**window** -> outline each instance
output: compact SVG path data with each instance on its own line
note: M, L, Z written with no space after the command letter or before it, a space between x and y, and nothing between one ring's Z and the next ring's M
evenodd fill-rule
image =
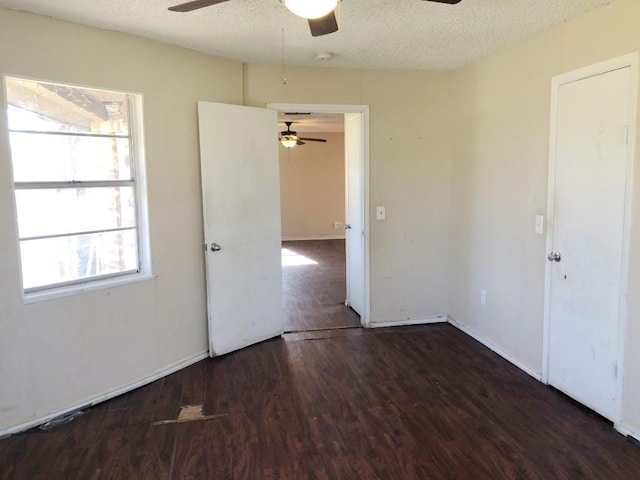
M12 77L5 77L7 109L24 292L32 292L73 285L82 285L86 282L147 272L148 267L144 213L145 200L139 194L144 191L140 142L136 141L141 125L141 95L65 85Z

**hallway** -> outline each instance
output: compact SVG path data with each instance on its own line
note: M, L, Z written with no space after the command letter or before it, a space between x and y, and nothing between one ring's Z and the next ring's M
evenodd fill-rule
M283 241L283 296L285 316L285 331L289 332L345 328L360 327L360 318L358 314L344 305L346 297L346 279L345 246L344 240L307 240L303 241Z

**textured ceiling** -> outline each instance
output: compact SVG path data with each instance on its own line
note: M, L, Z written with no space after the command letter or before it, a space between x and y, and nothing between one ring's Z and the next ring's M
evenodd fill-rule
M306 20L297 17L281 6L279 0L233 0L188 13L171 13L166 9L181 0L0 0L0 6L42 14L79 23L138 35L190 48L198 51L256 64L282 64L284 28L284 60L287 65L374 69L452 69L478 58L502 46L512 43L614 0L464 0L455 6L416 0L343 0L338 9L339 33L312 38ZM334 55L331 60L319 61L314 58L325 51Z

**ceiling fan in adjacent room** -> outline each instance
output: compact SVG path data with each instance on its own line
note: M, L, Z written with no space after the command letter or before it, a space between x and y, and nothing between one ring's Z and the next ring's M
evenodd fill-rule
M292 148L298 145L304 145L305 141L324 142L328 140L319 138L299 137L297 136L297 132L291 130L291 126L293 122L289 121L284 122L287 127L287 130L280 132L279 140L282 145L286 148Z
M335 10L340 0L280 0L289 10L295 14L308 20L312 36L321 36L336 32L338 28ZM169 8L170 11L179 12L186 12L229 1L227 0L193 0L188 2L176 5ZM424 1L449 4L457 4L462 0L422 0Z

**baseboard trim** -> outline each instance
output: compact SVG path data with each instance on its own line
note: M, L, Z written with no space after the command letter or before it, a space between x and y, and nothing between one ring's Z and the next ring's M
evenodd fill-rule
M75 404L49 413L19 424L4 429L0 429L0 439L32 428L43 424L59 416L72 412L90 407L123 394L148 384L152 382L176 372L208 357L209 352L202 352L179 361L157 371L149 376L121 387L117 388L89 398L84 401Z
M485 339L475 332L467 327L459 323L452 318L448 316L448 323L482 344L515 366L539 381L542 381L542 377L541 373L535 372L523 364L512 357L501 349Z
M318 240L344 240L346 236L316 236L314 237L284 237L283 236L282 241L297 241Z
M372 322L368 328L379 328L386 327L403 326L418 325L440 323L446 323L448 320L447 316L443 315L428 317L420 319L411 319L388 322L382 322L378 323Z
M614 426L615 430L621 434L629 438L636 445L640 446L640 433L636 432L628 427L621 423L615 423Z

